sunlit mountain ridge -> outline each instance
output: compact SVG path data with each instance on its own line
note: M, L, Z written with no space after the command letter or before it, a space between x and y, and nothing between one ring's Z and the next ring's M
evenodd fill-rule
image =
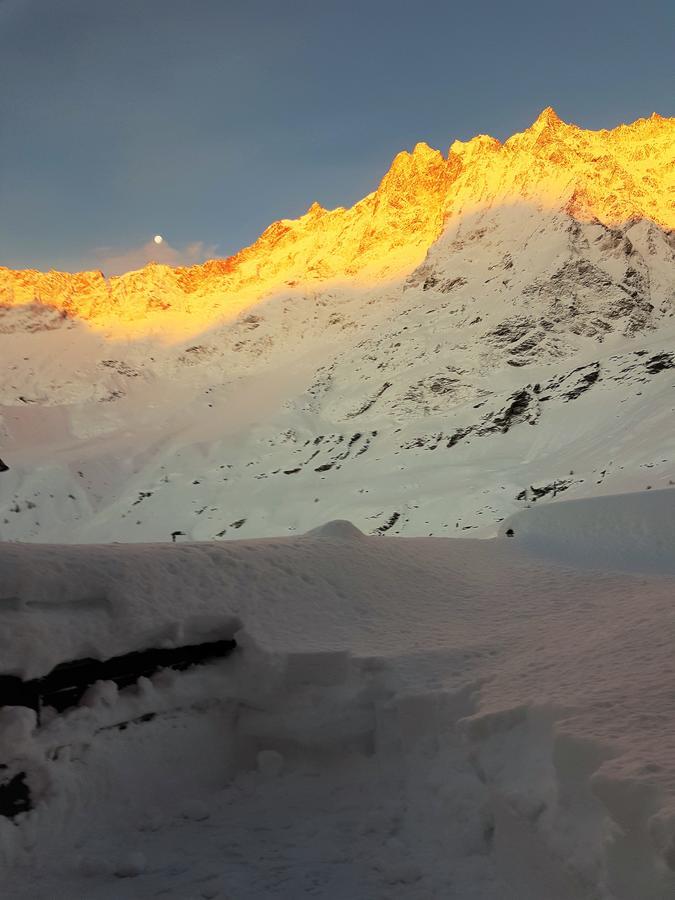
M278 221L269 226L254 243L231 257L185 268L154 264L107 280L99 271L74 273L0 268L0 303L6 307L42 304L114 334L164 333L180 337L232 317L259 300L285 289L331 283L365 286L402 277L419 265L450 221L486 208L524 203L545 209L562 210L580 221L615 226L646 218L667 231L675 227L675 119L654 115L610 130L591 131L564 123L549 106L528 129L502 143L486 135L452 143L447 156L423 143L398 154L376 190L351 207L328 210L315 203L299 219Z

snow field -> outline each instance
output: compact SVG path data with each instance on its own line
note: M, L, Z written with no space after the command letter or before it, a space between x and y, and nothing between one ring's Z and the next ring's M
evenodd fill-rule
M344 523L333 523L304 537L201 545L64 546L6 545L0 548L0 582L3 586L1 641L5 671L36 677L65 660L88 654L104 657L145 646L236 635L237 650L227 659L182 673L164 671L125 690L95 685L75 709L43 718L39 729L31 712L4 709L0 717L6 765L27 772L36 808L0 825L10 897L115 897L157 896L290 897L418 898L666 900L675 888L675 756L672 573L574 566L557 558L559 537L569 532L563 503L561 524L543 517L531 528L528 509L511 522L515 535L490 540L369 538ZM666 539L669 499L652 491L640 497L599 499L574 515L579 546L606 539L598 521L629 521L620 509L637 502L644 522Z

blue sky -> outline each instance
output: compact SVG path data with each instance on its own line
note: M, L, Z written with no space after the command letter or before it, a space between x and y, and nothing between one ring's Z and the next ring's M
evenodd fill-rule
M396 152L423 140L445 151L452 140L486 132L501 139L529 125L543 107L551 104L564 119L597 129L655 112L675 116L675 4L671 0L554 2L442 2L438 0L125 0L0 0L0 265L73 268L104 265L108 270L135 258L156 232L166 236L168 261L193 261L204 255L226 255L250 242L274 219L302 214L314 199L328 207L351 204L374 188Z

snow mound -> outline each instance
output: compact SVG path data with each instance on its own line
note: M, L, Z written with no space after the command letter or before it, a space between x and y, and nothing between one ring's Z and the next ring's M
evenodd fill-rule
M320 538L336 539L341 540L356 540L364 537L364 533L348 520L333 520L321 526L312 529L307 532L305 536Z
M612 570L675 573L675 490L665 489L557 502L543 506L536 505L509 518L502 524L501 535L511 532L519 546L566 564Z

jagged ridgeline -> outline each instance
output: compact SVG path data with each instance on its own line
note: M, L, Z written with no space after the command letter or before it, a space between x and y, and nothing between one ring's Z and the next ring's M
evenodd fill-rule
M228 258L186 268L154 265L107 281L100 272L68 273L0 270L0 302L13 307L41 303L59 312L108 326L143 332L145 319L156 314L189 316L195 325L209 322L287 287L314 286L327 282L368 284L403 274L418 265L450 221L484 209L522 204L550 210L563 210L580 222L599 222L616 229L642 217L665 229L675 228L675 205L672 198L675 187L675 121L657 115L609 130L589 131L561 121L552 108L545 109L530 128L502 143L482 134L467 142L454 141L446 156L424 143L398 154L376 190L350 208L325 209L315 202L300 219L275 221L253 245ZM451 278L436 286L450 290L458 283ZM622 242L620 232L608 235L607 244ZM432 285L433 274L424 277L428 288Z

